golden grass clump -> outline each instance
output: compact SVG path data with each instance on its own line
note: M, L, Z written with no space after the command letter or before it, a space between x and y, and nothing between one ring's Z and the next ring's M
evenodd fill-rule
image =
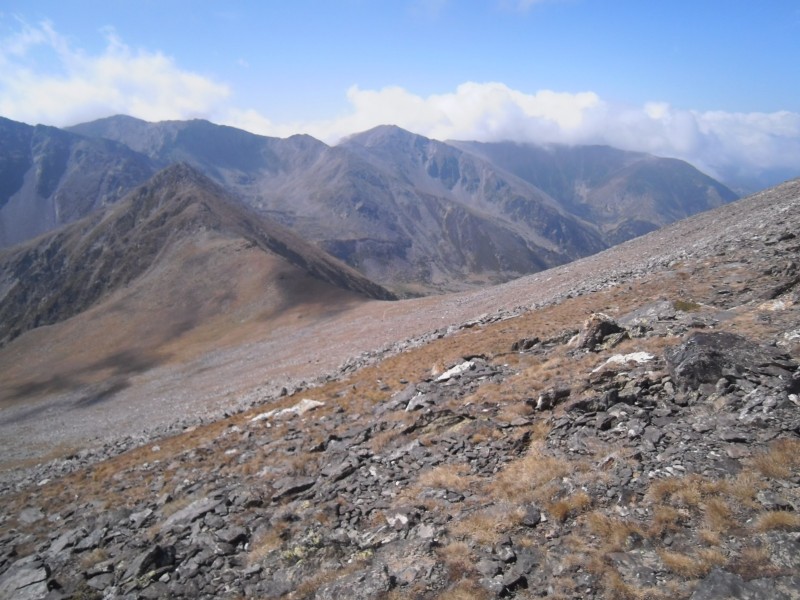
M462 580L452 586L438 595L439 600L487 600L491 597L488 591L481 587L477 582L469 580Z
M766 477L773 479L785 479L791 476L800 469L800 440L783 438L775 441L771 444L769 449L765 452L756 456L752 459L753 465L760 473Z
M706 500L703 506L704 520L706 526L709 530L721 532L730 529L735 523L733 516L733 512L729 504L721 498L713 497Z
M592 501L590 496L585 491L581 490L564 498L553 502L547 503L545 507L547 511L557 522L564 523L567 519L576 515L582 512L590 506Z
M257 535L249 544L249 551L247 557L247 562L252 565L262 561L272 552L280 548L283 544L283 540L281 535L286 526L280 526L276 528L272 528Z
M466 537L482 545L489 545L498 541L508 525L509 520L507 516L512 510L504 510L499 506L489 506L489 507L473 512L451 525L451 531L454 535Z
M577 470L578 465L564 459L558 458L544 454L542 442L534 442L524 456L510 463L498 474L493 482L487 486L491 496L503 500L509 501L517 504L535 501L551 501L551 496L558 481L565 476Z
M477 478L469 475L469 466L452 464L442 464L422 473L414 487L431 488L436 488L461 492L468 490Z
M782 511L765 511L756 517L753 523L753 528L757 531L762 532L778 530L792 531L800 528L800 515L794 512Z
M465 541L454 541L437 549L437 553L447 567L449 580L452 582L458 581L474 574L474 562L470 546Z
M586 525L589 531L599 539L601 543L601 548L604 553L611 552L621 551L628 547L630 541L642 535L642 528L636 523L618 518L608 516L598 511L592 511L586 515L583 521Z
M648 533L652 537L659 538L668 533L672 533L680 530L689 520L690 516L686 510L679 510L667 505L658 505L653 509L653 514Z
M661 549L658 553L665 567L677 575L687 578L692 579L704 576L707 574L715 567L724 565L727 561L725 555L719 550L715 548L703 548L698 550L694 555L685 554Z

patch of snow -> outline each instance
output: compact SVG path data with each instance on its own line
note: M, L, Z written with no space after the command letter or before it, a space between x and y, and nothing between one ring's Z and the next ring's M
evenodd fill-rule
M437 382L441 382L446 381L452 378L460 375L474 368L476 364L472 361L466 361L452 368L439 375L436 379Z
M249 420L252 422L258 422L264 420L281 418L292 415L301 415L311 410L324 406L325 402L307 399L302 399L300 402L292 407L281 409L276 409L257 415Z
M597 372L609 365L618 364L626 364L630 362L634 362L640 364L648 362L654 359L655 356L646 352L636 352L624 355L618 354L610 357L606 362L595 368L592 372Z

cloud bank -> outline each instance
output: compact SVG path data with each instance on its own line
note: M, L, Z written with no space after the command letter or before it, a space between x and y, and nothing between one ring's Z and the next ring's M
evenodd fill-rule
M335 143L345 136L382 124L393 124L435 139L580 144L602 144L686 160L709 174L745 187L756 187L776 182L783 177L800 176L800 114L787 111L768 113L733 113L721 111L696 111L675 108L664 102L651 102L641 106L627 106L608 103L591 91L572 93L541 90L531 94L512 89L501 83L468 83L458 86L454 92L421 97L398 86L369 91L353 86L347 93L350 109L348 113L326 121L274 124L254 111L233 111L226 116L226 123L267 135L285 136L300 132L307 133L330 143Z
M753 190L789 177L800 176L800 113L785 111L766 113L738 113L682 109L657 101L638 106L609 103L591 91L565 92L542 90L527 93L497 82L466 82L447 93L420 96L398 85L373 90L353 86L346 92L348 110L328 120L275 123L255 107L239 107L231 105L232 90L224 83L180 68L173 59L157 52L129 48L110 30L105 32L105 48L94 56L74 47L47 22L32 27L23 23L16 35L0 40L0 115L28 123L42 123L64 126L121 113L151 121L202 118L265 135L284 137L303 132L333 144L345 136L383 124L393 124L435 139L607 145L687 160L702 170L740 188Z
M180 69L172 59L160 53L132 49L121 41L111 29L105 31L105 49L97 55L89 55L75 48L48 23L44 22L34 27L22 22L20 32L0 41L0 115L28 123L42 123L62 126L113 114L122 113L153 121L186 118L209 114L231 95L227 86L200 75Z

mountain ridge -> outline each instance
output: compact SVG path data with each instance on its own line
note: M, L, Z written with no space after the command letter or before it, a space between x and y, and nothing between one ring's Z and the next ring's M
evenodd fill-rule
M83 312L104 296L130 283L155 265L168 247L180 239L206 229L239 236L264 251L276 254L322 281L372 298L392 299L393 295L284 229L253 213L230 198L222 188L187 165L178 164L166 168L103 212L94 212L82 220L20 246L0 253L0 271L3 275L0 341L5 342L31 328L51 324Z
M87 135L106 136L146 153L151 161L186 160L231 190L238 198L289 227L378 282L414 293L440 291L505 280L581 257L690 213L719 204L719 197L704 199L702 190L691 189L689 204L665 214L640 210L633 219L616 218L613 227L602 227L607 211L577 211L552 193L539 188L512 169L486 160L486 153L425 138L391 125L352 135L333 148L303 135L282 140L255 135L202 121L148 123L127 117L112 117L69 128ZM645 194L653 197L650 204L674 199L675 194L655 194L625 187L625 176L621 182L605 191L595 203L617 203L616 197L630 198L615 212L623 214ZM495 231L481 242L475 239L476 230ZM507 265L493 258L504 255L517 257ZM678 163L659 162L668 174ZM454 211L460 215L445 222L446 216ZM735 196L727 191L722 199L728 201ZM694 172L679 177L696 177Z

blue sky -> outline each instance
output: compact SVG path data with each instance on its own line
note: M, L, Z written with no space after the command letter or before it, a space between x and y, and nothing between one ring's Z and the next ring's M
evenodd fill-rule
M796 1L706 0L658 2L643 0L300 0L228 1L146 0L4 1L0 8L0 115L25 122L66 125L123 112L149 120L204 118L279 137L305 131L332 144L345 135L388 121L437 139L469 139L608 144L688 159L713 174L776 170L800 174L800 3Z

